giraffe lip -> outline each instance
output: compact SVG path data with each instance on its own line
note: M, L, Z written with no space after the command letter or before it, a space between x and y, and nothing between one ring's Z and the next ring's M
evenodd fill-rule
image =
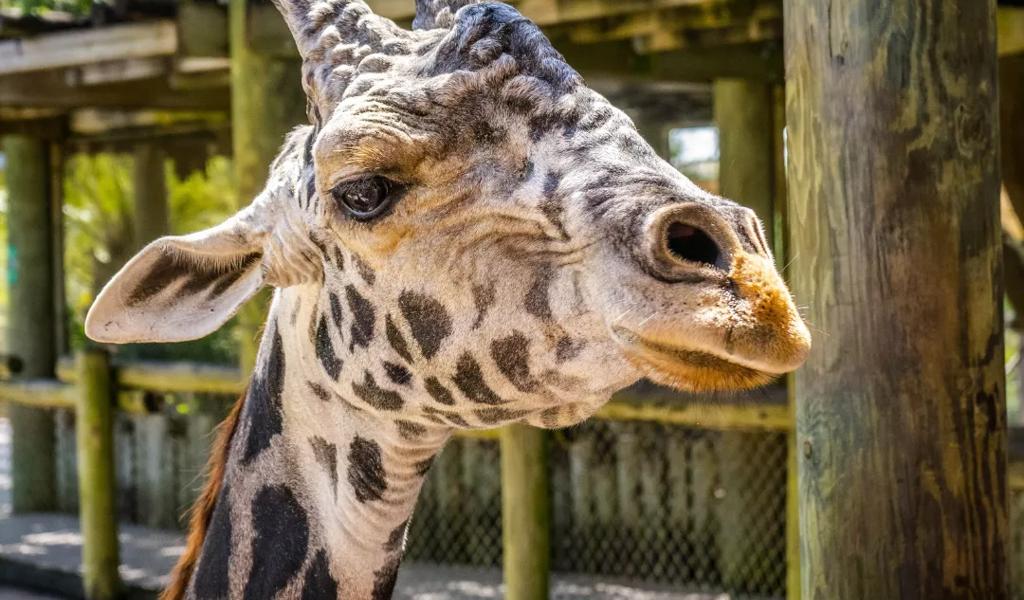
M642 366L654 379L672 386L700 390L723 389L744 389L764 384L774 378L775 374L743 364L710 352L668 345L650 340L635 332L620 326L612 326L613 336L625 351L628 359Z
M678 346L672 346L650 340L626 328L619 326L613 326L613 330L619 342L633 349L643 352L649 352L682 361L697 366L713 368L743 368L756 370L709 352L700 350L695 350Z

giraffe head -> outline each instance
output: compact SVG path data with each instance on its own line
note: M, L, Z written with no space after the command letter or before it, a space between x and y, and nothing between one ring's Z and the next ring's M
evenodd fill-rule
M101 292L86 321L87 335L101 342L161 342L200 338L220 326L262 285L278 287L291 312L275 316L279 326L289 323L306 334L308 353L327 375L320 392L362 398L376 408L407 410L400 390L414 386L447 407L447 423L462 427L520 420L548 426L568 425L590 414L616 390L645 375L664 384L688 390L739 389L761 384L800 365L809 349L809 335L773 262L761 225L752 211L702 191L654 153L627 117L586 86L535 25L504 4L474 4L416 20L425 29L407 31L373 14L363 2L342 0L280 2L303 59L303 81L311 124L292 133L271 169L266 189L247 208L217 228L187 236L160 239L141 251ZM465 418L471 406L482 421Z

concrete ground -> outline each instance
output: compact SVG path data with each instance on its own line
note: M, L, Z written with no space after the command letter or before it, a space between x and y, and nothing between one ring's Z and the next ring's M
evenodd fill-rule
M58 600L59 597L32 592L4 586L0 585L0 599L5 600Z

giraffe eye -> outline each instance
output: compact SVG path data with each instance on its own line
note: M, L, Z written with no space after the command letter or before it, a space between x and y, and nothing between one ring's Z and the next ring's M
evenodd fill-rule
M387 210L396 196L400 186L393 181L382 176L376 175L341 183L332 190L332 195L345 212L357 220L365 221L375 218Z

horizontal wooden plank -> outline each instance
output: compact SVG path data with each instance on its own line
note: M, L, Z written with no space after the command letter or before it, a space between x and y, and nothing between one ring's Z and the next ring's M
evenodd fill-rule
M219 111L174 111L140 110L130 111L87 108L71 112L69 123L71 134L80 136L99 135L127 129L150 128L169 128L176 125L193 125L197 127L207 127L211 130L228 127L228 118L226 113Z
M703 402L695 402L682 405L649 404L641 402L631 402L618 401L608 403L595 413L595 418L613 421L645 421L669 425L718 430L757 430L786 431L792 429L792 420L787 406L774 404L718 404Z
M190 362L145 362L141 361L116 366L117 382L120 388L172 393L208 393L234 395L240 394L244 389L245 383L238 370L234 368ZM77 376L71 359L62 359L57 367L58 377L62 382L75 383Z
M17 403L40 408L75 408L75 390L74 386L53 380L29 380L27 381L12 381L0 382L0 400Z
M126 81L90 86L69 84L63 69L53 69L38 72L9 75L0 75L0 105L6 106L65 109L70 110L85 106L94 107L130 109L135 108L187 110L227 110L230 106L229 89L226 85L222 87L181 91L172 88L167 78L160 78L137 81Z
M500 438L501 429L462 429L454 431L454 436L460 438L482 440L498 442Z
M170 20L125 24L99 28L52 33L29 38L23 38L0 42L0 75L4 75L84 65L108 61L173 55L177 50L177 33L174 21Z
M643 397L621 396L598 410L595 418L618 421L646 421L672 425L722 430L767 430L784 431L792 428L788 407L784 404L751 402L736 404L709 403L697 401L675 404L645 402ZM244 388L239 372L232 368L186 362L135 362L117 367L118 384L122 390L143 390L161 392L199 392L234 395L240 393ZM58 364L58 381L10 382L0 384L0 399L42 406L73 406L73 385L78 377L70 360L65 359ZM485 439L497 439L497 429L459 432L459 436ZM133 403L126 401L121 404L134 412Z

